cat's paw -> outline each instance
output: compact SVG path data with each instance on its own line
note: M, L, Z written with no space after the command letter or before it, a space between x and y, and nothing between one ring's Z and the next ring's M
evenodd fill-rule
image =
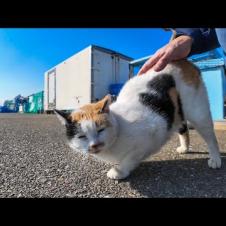
M183 146L178 146L180 147L177 147L176 151L181 154L183 154L189 152L189 149Z
M221 168L221 160L220 156L216 156L218 157L210 158L208 161L208 165L209 167L214 169L219 168Z
M107 176L108 177L111 179L117 180L118 179L122 179L126 178L129 174L128 172L123 172L119 170L116 168L112 168L108 171Z

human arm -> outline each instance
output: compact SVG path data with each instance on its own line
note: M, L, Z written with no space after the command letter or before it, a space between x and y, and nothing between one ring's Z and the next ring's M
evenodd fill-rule
M184 35L178 37L157 51L152 57L147 60L138 73L138 75L140 75L144 73L153 67L153 70L158 71L160 71L165 68L165 67L169 62L187 57L190 52L192 44L192 38L188 36Z
M152 68L156 71L160 71L165 68L166 65L172 61L182 59L191 56L191 55L201 53L219 47L219 43L214 29L194 28L175 28L176 34L175 39L172 40L166 45L157 51L142 67L138 73L139 76Z

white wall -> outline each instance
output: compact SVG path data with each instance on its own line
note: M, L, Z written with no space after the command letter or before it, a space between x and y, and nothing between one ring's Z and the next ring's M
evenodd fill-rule
M114 59L112 59L111 55L107 53L94 49L93 52L93 69L94 85L93 90L94 88L94 97L99 99L103 98L107 93L108 95L108 87L114 80L114 67L113 63Z
M116 57L116 62L120 64L115 65L115 55L112 59L112 54L89 46L85 49L76 54L49 70L45 73L44 96L44 109L48 111L48 105L47 101L48 97L47 82L47 73L54 69L56 70L56 108L60 110L68 110L75 109L85 104L89 103L97 98L100 99L109 93L109 85L113 83L123 83L127 81L129 77L129 62L119 57L119 62ZM91 79L93 79L93 91L94 97L91 101Z
M90 82L91 76L91 47L88 47L59 64L55 66L56 72L56 108L60 110L68 110L77 108L82 105L90 102L91 93L90 86L91 80ZM44 83L44 109L48 111L48 104L47 102L48 98L47 75L49 71L53 70L55 68L51 68L50 70L45 73Z
M58 109L62 109L66 110L78 108L79 107L90 102L90 95L91 59L91 48L86 48L86 49L78 53L72 57L65 61L56 68L56 106Z
M114 55L113 59L111 54L107 53L94 49L93 52L94 61L93 62L94 74L93 72L94 78L94 97L100 99L104 97L105 95L109 93L109 85L113 83L122 83L126 82L129 78L129 62L117 56L116 58Z

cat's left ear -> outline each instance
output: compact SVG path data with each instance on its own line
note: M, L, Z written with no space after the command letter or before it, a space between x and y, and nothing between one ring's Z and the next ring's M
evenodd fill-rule
M102 101L101 99L101 108L100 113L109 113L109 107L112 102L112 96L110 94L106 95L103 99Z
M54 111L60 121L63 125L65 125L71 122L70 115L70 113L55 109Z

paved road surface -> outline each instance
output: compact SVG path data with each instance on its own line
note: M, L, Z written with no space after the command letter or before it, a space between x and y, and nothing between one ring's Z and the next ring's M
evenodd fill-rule
M108 179L106 174L110 166L85 156L72 152L65 142L64 130L55 115L38 115L0 114L0 197L110 197L216 197L226 197L226 132L217 132L217 136L223 156L223 165L221 169L215 170L209 169L207 165L208 154L206 145L200 137L195 131L191 131L192 152L188 154L180 155L174 151L178 144L177 136L175 136L165 145L160 153L152 157L147 161L141 164L128 179L119 182Z

